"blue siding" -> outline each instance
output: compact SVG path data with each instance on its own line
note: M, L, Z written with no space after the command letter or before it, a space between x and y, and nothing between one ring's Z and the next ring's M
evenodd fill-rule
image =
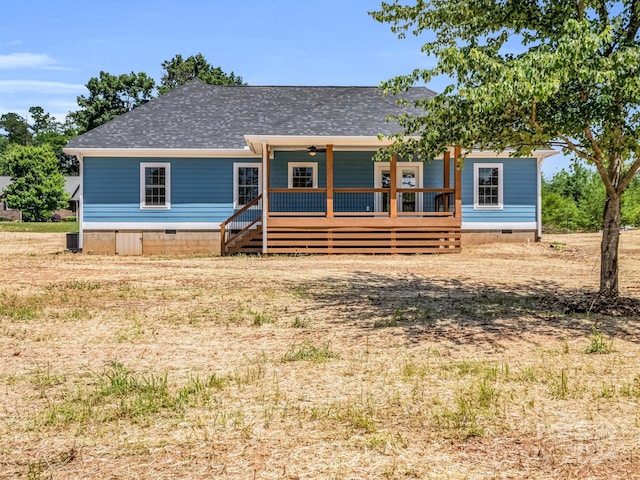
M312 162L317 163L318 173L318 188L326 188L326 153L318 153L312 157L305 151L289 151L285 152L275 152L273 160L271 162L271 179L270 188L288 188L288 165L292 162Z
M537 168L536 159L532 158L498 159L493 158L479 159L465 159L462 175L463 190L462 195L462 217L464 222L536 222L537 198ZM500 210L474 210L474 167L475 163L497 163L503 165L503 202L504 208Z
M374 179L374 167L375 163L372 159L374 152L334 152L334 188L369 188L373 187Z
M423 188L443 188L443 160L433 160L424 164L423 171ZM453 177L452 175L450 182L451 187L453 187Z
M334 152L334 188L372 188L374 184L374 177L375 163L372 159L374 152ZM371 193L356 194L358 195L334 193L334 209L336 212L355 211L366 211L367 207L372 210L375 204L375 195Z
M84 199L84 222L222 222L233 213L233 163L260 162L254 158L174 158L170 159L85 157L83 166ZM463 221L468 222L535 222L537 205L536 190L536 159L486 159L466 159L462 175ZM140 164L144 162L166 162L171 164L171 210L140 210ZM334 153L334 187L339 188L368 188L374 186L375 163L372 159L374 152L338 152ZM473 176L475 163L503 163L504 210L473 210ZM316 162L318 166L318 187L326 188L326 154L320 153L311 158L305 151L286 152L276 152L271 164L271 188L286 188L288 183L288 163L293 162ZM435 160L423 165L424 188L441 188L443 175L442 160ZM335 211L364 210L364 206L374 206L374 194L361 194L355 201L352 195L349 204L336 193L334 204ZM325 206L324 202L310 195L304 201L309 203L307 211L323 211ZM451 167L451 186L454 173Z
M256 162L256 159L245 159L227 158L223 159L193 158L181 158L177 159L85 157L83 167L84 197L83 213L85 222L222 222L233 213L233 164L243 162ZM144 162L171 163L171 210L140 210L140 164Z

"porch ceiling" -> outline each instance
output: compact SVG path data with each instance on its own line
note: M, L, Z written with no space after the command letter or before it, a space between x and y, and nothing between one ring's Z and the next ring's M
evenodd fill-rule
M381 139L376 136L292 136L270 135L245 135L245 140L251 152L260 155L262 154L263 142L269 146L270 150L293 150L298 149L303 150L310 146L323 147L327 145L333 145L334 150L348 151L349 150L370 150L374 151L380 148L388 146L393 142L386 138Z

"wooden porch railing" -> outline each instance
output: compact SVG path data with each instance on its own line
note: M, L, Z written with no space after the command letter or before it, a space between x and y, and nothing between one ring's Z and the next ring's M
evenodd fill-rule
M327 188L274 188L269 190L268 215L274 223L274 232L269 231L270 252L280 243L291 242L291 248L300 248L300 243L314 236L323 235L321 228L328 228L325 239L315 240L338 248L342 241L345 245L366 245L370 241L376 244L371 253L385 251L387 239L393 251L405 249L417 252L432 248L431 242L439 248L459 248L459 221L456 217L455 188L396 188L398 212L390 212L391 188L334 188L331 204L327 200ZM255 242L262 237L263 195L260 194L220 225L221 255L239 252L260 251ZM282 244L279 251L286 252L288 247ZM327 209L332 205L333 209L331 217ZM326 247L318 247L318 254ZM311 243L303 248L312 248Z
M300 188L271 188L269 192L269 209L268 216L273 217L285 217L296 216L307 217L327 215L327 189L323 188L306 189ZM333 188L333 217L381 217L390 216L389 208L390 188ZM454 217L456 213L454 196L456 191L452 188L397 188L398 204L403 203L404 207L398 209L397 216L430 217Z
M261 223L262 217L262 201L263 195L260 194L226 220L220 224L221 255L224 256L227 250L227 246L240 238L247 233L250 229L254 228Z

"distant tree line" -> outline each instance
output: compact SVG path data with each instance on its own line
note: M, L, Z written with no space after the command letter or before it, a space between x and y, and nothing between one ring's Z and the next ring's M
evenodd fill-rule
M77 100L81 109L69 115L77 127L78 133L82 133L98 126L151 100L157 94L162 95L197 77L207 83L215 85L243 85L242 78L233 73L227 74L219 67L214 67L208 63L201 53L184 59L181 55L176 55L170 60L162 62L163 73L159 86L153 79L143 72L115 75L101 71L98 77L91 78L86 86L89 91L89 96L79 96Z
M597 173L579 163L574 163L569 170L564 169L557 173L550 179L542 178L542 222L546 231L564 231L568 232L587 231L598 231L602 229L603 213L606 197L605 188ZM626 192L622 195L621 204L621 226L640 227L640 176L636 175L631 182Z
M233 73L227 74L219 67L214 67L200 54L183 58L180 54L162 63L163 73L159 84L143 72L114 75L103 71L96 77L91 78L86 85L89 94L77 97L78 110L69 113L63 121L58 120L39 106L29 108L29 118L25 118L17 113L9 112L0 116L0 175L12 176L12 184L5 193L4 200L9 208L21 209L25 220L41 221L47 219L52 211L64 205L68 199L64 193L64 175L78 175L79 165L76 157L64 154L63 149L67 142L76 136L101 125L147 102L156 96L164 94L197 77L209 84L222 85L243 85L242 78Z

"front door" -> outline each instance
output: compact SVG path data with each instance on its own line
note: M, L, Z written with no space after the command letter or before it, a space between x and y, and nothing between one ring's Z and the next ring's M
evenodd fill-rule
M422 164L411 162L397 162L396 187L399 189L411 189L422 188ZM413 192L398 192L397 197L397 208L398 212L417 212L421 211L421 195ZM390 188L391 183L390 166L388 162L381 162L376 164L375 177L375 188ZM377 212L389 212L389 192L376 193L376 199L375 206Z

